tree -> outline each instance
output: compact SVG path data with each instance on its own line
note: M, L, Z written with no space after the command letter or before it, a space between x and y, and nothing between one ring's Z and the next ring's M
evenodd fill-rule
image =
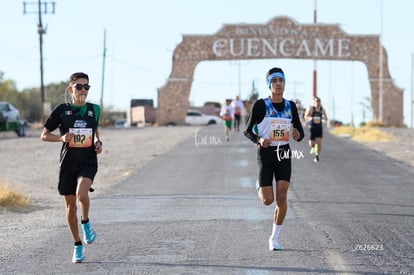
M252 101L256 101L259 97L258 89L255 86L255 82L253 79L252 82L251 92L249 96L249 100Z
M20 93L21 97L20 98L19 105L17 106L20 111L21 118L25 119L29 122L33 122L40 121L43 119L39 111L41 109L40 90L37 88L30 88L32 89L27 89Z
M4 79L4 73L0 71L0 101L5 101L9 102L15 106L20 112L20 117L28 122L32 122L41 121L43 118L40 112L41 108L40 89L36 87L25 89L22 92L18 91L14 80L8 79ZM59 83L53 83L49 84L45 87L46 93L46 102L50 102L52 109L62 102L65 102L65 90L67 86L67 83L61 82Z
M46 97L46 101L51 103L52 108L56 107L58 105L63 102L67 102L65 100L65 96L67 101L69 98L68 93L67 95L66 89L68 84L62 81L63 82L57 83L52 83L47 85L46 88L47 93L46 91L47 96Z
M363 115L362 123L364 124L366 123L365 118L366 120L366 112L370 113L371 114L372 112L371 101L370 97L364 97L364 101L359 102L362 108L362 117Z

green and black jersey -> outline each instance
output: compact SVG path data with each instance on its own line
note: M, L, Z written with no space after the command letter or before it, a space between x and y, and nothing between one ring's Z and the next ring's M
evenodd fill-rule
M51 133L59 127L60 134L63 135L69 132L74 134L74 138L69 142L64 142L62 146L60 157L60 165L62 168L62 164L66 168L76 167L80 163L91 158L96 158L96 154L94 150L95 139L95 132L98 127L100 115L100 107L95 104L87 103L82 106L77 106L66 103L65 104L61 104L54 109L43 127L47 128Z

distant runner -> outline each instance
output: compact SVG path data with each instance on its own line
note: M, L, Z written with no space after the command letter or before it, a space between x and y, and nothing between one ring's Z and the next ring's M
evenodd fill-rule
M322 122L323 118L326 122L328 120L325 109L321 105L321 101L319 97L315 97L313 100L313 105L308 107L305 114L305 119L310 122L310 136L309 145L311 148L310 153L315 155L314 162L319 162L319 158L322 147L323 130L323 126Z

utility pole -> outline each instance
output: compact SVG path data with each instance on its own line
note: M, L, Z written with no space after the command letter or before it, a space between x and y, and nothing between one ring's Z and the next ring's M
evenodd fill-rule
M410 118L411 122L410 123L410 127L413 128L413 107L414 103L413 96L414 82L413 82L414 64L414 53L412 53L411 68L411 93L410 106L411 114Z
M380 27L379 48L379 111L379 122L383 124L383 48L382 44L383 20L383 0L381 0L381 4L380 11L381 9L380 20Z
M41 102L41 118L44 122L46 118L45 111L45 93L43 77L43 35L46 34L46 28L43 28L42 21L42 14L50 14L48 13L55 14L55 2L43 2L40 0L38 0L38 3L34 2L23 2L23 14L30 13L37 13L39 22L38 21L38 26L37 30L39 35L40 57L40 78L41 86L40 84ZM38 9L30 10L30 6L31 7L35 6L36 4ZM51 10L47 8L51 6Z
M238 64L238 93L240 99L241 97L241 61L239 61Z
M313 97L316 97L317 95L317 70L316 59L314 59L314 63L313 78ZM314 23L316 27L317 21L317 0L314 0Z
M102 72L101 93L100 106L101 110L101 114L103 113L103 109L104 105L103 104L104 86L105 80L104 82L105 74L105 68L106 50L106 29L104 29L104 37L103 60Z

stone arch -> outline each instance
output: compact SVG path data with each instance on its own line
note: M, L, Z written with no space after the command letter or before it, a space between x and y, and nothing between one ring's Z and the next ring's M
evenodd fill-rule
M166 84L158 89L158 100L157 121L159 125L164 125L169 123L184 124L185 115L189 105L189 98L195 68L200 61L251 59L273 59L277 58L327 60L361 61L366 65L371 89L371 103L375 118L379 119L379 110L380 68L379 54L380 39L379 35L350 35L346 33L336 24L299 24L290 17L280 16L272 19L266 24L225 24L215 35L183 35L183 41L174 49L172 70ZM388 108L382 108L384 124L399 126L403 126L403 90L395 85L388 70L388 62L386 50L381 44L383 55L382 69L383 103ZM392 101L394 104L385 104Z

